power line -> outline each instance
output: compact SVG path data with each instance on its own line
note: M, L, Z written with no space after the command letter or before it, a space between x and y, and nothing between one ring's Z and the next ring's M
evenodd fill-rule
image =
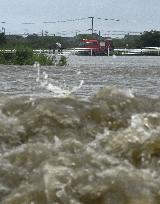
M28 22L24 22L21 24L34 24L36 23Z
M60 23L71 22L85 20L89 18L77 18L75 19L68 19L64 20L52 21L46 21L42 23L47 24L51 24L54 23L52 24L56 23Z
M107 21L105 20L110 21L121 21L119 19L109 18L102 18L100 17L96 18L92 16L91 17L87 17L91 19L91 26L92 34L93 36L94 28L94 19L103 20L104 20Z

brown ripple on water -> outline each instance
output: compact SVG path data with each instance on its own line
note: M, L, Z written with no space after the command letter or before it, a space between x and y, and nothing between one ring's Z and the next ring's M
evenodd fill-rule
M0 184L4 187L0 189L1 200L2 204L49 204L53 203L58 204L66 203L83 204L149 204L158 204L160 199L159 166L159 129L160 121L159 110L160 106L158 100L131 97L128 93L115 89L105 88L89 101L85 102L73 98L59 99L52 98L31 100L27 97L22 97L14 99L7 99L1 103L1 118L0 125L1 131L0 136L1 142L0 146L1 150L0 165Z

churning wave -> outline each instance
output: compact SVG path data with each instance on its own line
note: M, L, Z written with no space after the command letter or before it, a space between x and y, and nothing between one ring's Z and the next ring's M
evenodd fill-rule
M54 97L48 98L12 97L0 97L0 104L0 202L3 204L159 204L160 200L160 164L159 160L160 156L160 100L135 96L128 90L123 90L111 87L107 87L102 89L94 96L88 100L83 101L71 96L60 98Z

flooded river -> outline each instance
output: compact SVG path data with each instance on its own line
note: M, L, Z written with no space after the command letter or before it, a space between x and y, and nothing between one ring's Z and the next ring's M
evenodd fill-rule
M160 102L160 57L133 57L129 56L117 57L92 57L68 56L68 65L64 67L15 66L0 65L0 190L0 203L5 204L160 204Z
M69 91L73 91L75 96L76 95L82 98L94 95L99 89L105 86L116 86L121 88L125 88L129 89L138 94L148 96L155 97L160 95L160 79L160 57L133 57L129 56L117 57L115 56L111 57L101 56L93 57L87 56L83 57L77 56L70 56L67 60L69 65L65 67L40 67L39 70L30 66L4 66L0 65L0 94L11 95L47 95L51 96L55 94L56 86L63 90ZM80 89L72 90L79 86L83 80L83 85ZM37 80L38 76L40 78Z

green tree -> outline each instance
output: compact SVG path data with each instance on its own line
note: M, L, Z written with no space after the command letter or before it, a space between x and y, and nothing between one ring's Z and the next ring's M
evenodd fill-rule
M6 42L6 38L4 33L0 33L0 46L3 46Z
M141 35L140 39L140 43L142 47L160 47L160 31L152 31L154 30L150 31L151 32L146 31Z

